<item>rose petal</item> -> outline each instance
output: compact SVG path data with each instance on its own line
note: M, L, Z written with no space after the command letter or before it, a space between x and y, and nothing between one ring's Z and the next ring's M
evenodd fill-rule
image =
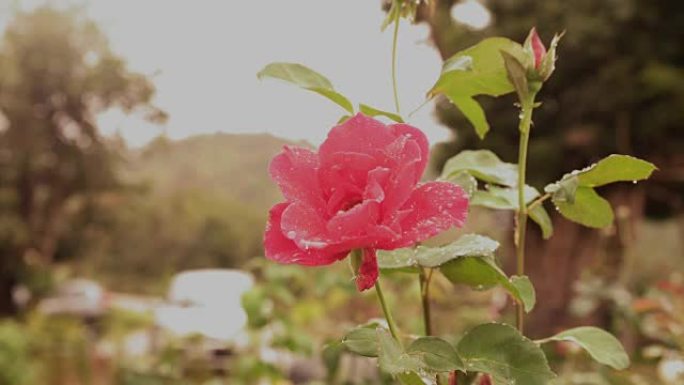
M408 214L401 221L402 236L400 241L391 246L395 247L406 247L431 237L452 227L461 227L466 219L468 207L468 201L462 188L454 184L446 182L428 182L418 187L400 210L407 210Z
M363 195L364 200L374 200L378 202L382 202L386 196L384 189L391 172L390 169L382 167L378 167L368 173L367 178L365 189Z
M344 184L335 188L328 199L327 208L328 219L332 217L340 211L343 211L353 206L362 200L362 194L358 187L346 184Z
M321 190L317 181L318 165L318 155L312 151L302 148L285 146L283 151L274 157L269 166L269 172L272 178L278 185L286 199L290 201L296 201L300 200L308 202L312 206L321 208L324 202Z
M355 281L359 291L364 291L374 286L379 274L377 262L375 249L365 248L364 247L362 255L362 262L359 268Z
M315 208L302 201L293 202L282 212L281 225L281 230L285 237L294 241L299 248L306 249L313 248L320 249L329 245L329 239L327 235L325 220Z
M392 167L391 174L386 185L384 186L386 197L383 203L382 208L383 222L389 223L394 216L395 211L403 205L410 196L420 178L422 173L421 164L421 155L419 146L415 141L404 139L401 147L394 150L400 153L392 156L395 163Z
M373 227L377 224L379 217L379 210L380 206L378 202L373 200L367 200L346 211L338 213L327 222L327 231L331 238L337 243L367 234L369 229Z
M281 218L283 213L290 204L286 202L277 204L273 206L269 213L269 217L264 235L264 244L265 256L269 259L280 263L291 264L297 264L310 266L327 265L332 263L345 257L348 253L339 253L329 252L325 249L314 249L302 250L291 240L284 236L281 230Z
M355 189L359 191L363 191L366 181L368 172L376 168L379 163L375 157L362 153L346 151L348 152L338 152L331 154L321 161L321 165L318 174L321 186L328 196L332 195L341 185L348 189Z
M382 122L359 113L341 124L333 128L329 133L326 140L321 145L319 151L319 155L322 162L328 164L328 161L333 154L340 152L349 152L360 153L375 157L379 150L383 149L393 141L396 137Z
M385 159L383 159L385 167L394 167L421 162L423 154L422 153L420 147L416 141L408 138L410 137L403 135L398 135L396 139L382 151Z
M389 242L398 241L401 237L401 233L385 225L378 225L370 229L368 235L371 240L368 244L374 248L378 248L380 244L381 245L387 244Z
M417 178L416 182L418 182L422 176L429 160L429 143L427 138L421 130L407 124L394 124L389 126L395 135L403 135L409 138L417 144L420 150L421 158L417 170Z
M396 210L402 206L407 200L422 176L428 160L429 154L428 141L424 134L416 128L405 124L397 124L389 126L397 139L385 149L387 161L391 163L392 173L385 188L387 198L382 205L383 222L391 225L395 218Z
M386 197L382 204L382 222L388 225L392 226L397 219L398 213L398 209L404 205L411 195L414 190L416 185L413 181L415 178L415 167L408 165L394 172L385 187Z
M540 38L537 32L535 27L533 27L530 32L528 38L531 43L532 52L533 50L535 68L538 70L546 53L546 48Z

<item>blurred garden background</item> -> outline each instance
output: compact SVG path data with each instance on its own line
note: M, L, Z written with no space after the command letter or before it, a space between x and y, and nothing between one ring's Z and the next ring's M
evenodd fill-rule
M372 293L357 293L346 262L325 269L278 265L263 258L262 237L268 209L282 198L266 172L269 160L287 144L315 147L340 117L331 106L283 86L258 83L255 73L270 60L290 60L290 54L328 74L341 89L391 105L388 38L379 28L389 4L380 0L224 2L0 0L0 385L305 384L390 384L374 363L325 346L340 337L340 330L381 316ZM535 24L546 42L558 31L565 31L556 72L541 92L530 150L530 183L540 188L566 173L615 152L646 158L660 169L646 182L603 188L617 216L614 225L604 230L589 230L552 214L556 235L544 243L537 227L529 226L528 272L536 288L545 298L529 316L527 334L543 337L569 326L597 325L619 337L634 361L629 371L617 372L596 366L571 345L559 344L550 352L560 385L684 385L684 2L676 0L516 0L433 0L419 7L416 25L403 25L399 60L400 86L406 107L418 107L438 74L442 60L488 36L505 36L521 42ZM518 135L513 96L481 99L494 130L481 142L461 114L444 99L424 105L409 123L425 129L433 144L430 175L438 175L445 160L464 149L492 148L507 161L515 161ZM473 292L438 278L433 285L435 334L456 334L490 319L513 322L512 304L503 290ZM386 281L399 325L408 332L421 330L419 284L408 275L393 272ZM512 214L475 208L462 232L477 232L502 241L501 263L513 269Z

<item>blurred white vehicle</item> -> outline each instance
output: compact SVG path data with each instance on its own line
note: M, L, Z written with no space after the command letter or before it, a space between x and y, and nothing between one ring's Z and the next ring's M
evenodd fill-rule
M51 315L63 314L86 318L96 318L102 315L105 311L107 307L107 302L106 293L103 287L98 283L94 281L86 279L72 279L58 285L53 295L42 300L38 305L38 311L44 314Z
M155 312L156 324L164 330L178 337L202 336L220 343L227 343L234 346L244 341L247 322L247 316L241 305L241 298L244 293L252 288L254 284L254 280L250 274L238 270L220 269L189 270L178 274L173 278L168 294L168 303L157 308Z

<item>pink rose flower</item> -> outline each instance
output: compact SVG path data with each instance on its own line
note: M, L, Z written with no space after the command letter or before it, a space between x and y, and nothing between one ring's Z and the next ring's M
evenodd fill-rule
M269 171L272 178L278 185L287 201L275 205L270 211L264 237L265 256L280 263L314 266L327 265L344 258L353 250L362 249L362 261L357 273L356 284L360 291L372 288L378 277L376 249L388 250L410 246L455 226L462 226L467 214L468 201L462 189L454 184L443 182L418 183L428 163L428 140L421 131L407 124L386 125L362 114L358 114L331 130L318 152L296 147L287 147L270 162Z

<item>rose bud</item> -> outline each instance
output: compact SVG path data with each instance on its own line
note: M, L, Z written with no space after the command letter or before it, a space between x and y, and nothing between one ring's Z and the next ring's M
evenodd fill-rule
M531 60L532 64L532 68L528 68L528 73L531 81L540 80L544 81L548 79L555 69L556 53L556 47L563 33L555 35L550 44L548 50L544 45L535 28L533 27L530 31L524 44L524 48Z

